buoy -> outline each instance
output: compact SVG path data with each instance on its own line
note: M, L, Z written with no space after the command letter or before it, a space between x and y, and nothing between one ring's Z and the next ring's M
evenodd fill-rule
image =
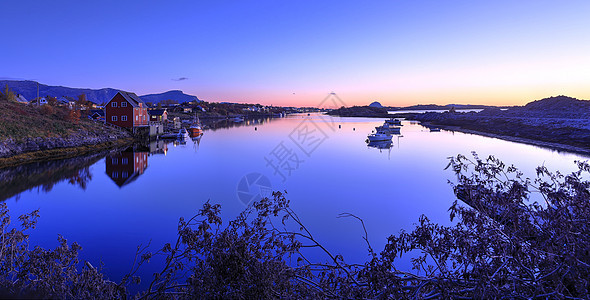
M255 131L257 131L257 127L255 127Z
M341 128L341 125L339 125L339 128Z
M355 128L353 128L353 131L355 131Z

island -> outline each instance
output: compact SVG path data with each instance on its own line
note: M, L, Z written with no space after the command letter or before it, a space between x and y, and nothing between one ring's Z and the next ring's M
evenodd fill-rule
M384 114L384 109L366 106L360 107L341 108L332 111L327 114L345 117L374 117L378 118L389 117L403 118L418 121L427 126L434 126L449 130L482 135L573 152L590 153L590 101L561 95L533 101L523 106L501 107L485 106L480 112L457 112L452 105L448 111L442 112L408 113ZM406 108L410 111L419 107L415 106ZM425 105L419 108L426 109Z

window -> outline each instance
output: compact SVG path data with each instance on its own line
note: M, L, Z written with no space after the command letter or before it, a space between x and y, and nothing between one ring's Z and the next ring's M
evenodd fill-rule
M136 115L136 121L140 120L138 118L140 117Z
M117 116L112 116L112 121L117 121Z
M127 102L122 102L121 105L121 107L127 107Z
M112 158L112 163L113 165L117 165L118 163L118 159L116 158Z
M143 119L145 122L146 118L146 115L143 115Z
M122 173L122 178L127 178L128 176L128 172L124 171Z
M123 121L127 121L127 116L122 116L121 120Z
M128 158L122 158L122 163L123 165L127 165L128 163Z
M111 106L113 107L117 107L117 102L112 102Z
M112 177L114 178L118 178L118 172L113 172L112 176L113 175Z

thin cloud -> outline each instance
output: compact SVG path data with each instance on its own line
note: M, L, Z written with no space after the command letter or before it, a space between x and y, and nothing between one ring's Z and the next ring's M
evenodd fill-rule
M174 81L182 81L190 79L186 77L182 77L178 78L172 79Z

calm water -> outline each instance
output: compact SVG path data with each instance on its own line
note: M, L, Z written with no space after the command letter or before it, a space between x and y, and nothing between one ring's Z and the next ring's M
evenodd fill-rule
M305 114L254 124L205 132L198 143L191 141L185 144L159 143L115 153L93 156L80 161L54 162L28 169L24 168L13 171L11 177L4 177L0 195L8 205L13 217L39 208L41 216L37 228L31 234L32 243L47 247L56 247L58 234L83 246L82 258L96 265L103 261L108 276L116 280L129 271L137 245L150 243L154 251L165 243L175 241L178 217L191 217L207 200L221 204L224 221L236 216L254 194L267 193L268 189L287 190L292 206L320 241L335 253L341 253L348 262L362 262L368 257L360 225L356 220L336 218L339 213L353 213L364 219L373 248L380 252L389 235L404 229L410 229L422 213L443 224L448 224L447 210L454 199L452 189L446 181L454 179L452 172L443 170L448 162L447 157L476 151L483 157L492 154L532 175L536 166L544 164L551 169L566 172L575 169L574 160L588 157L484 137L446 131L430 132L417 123L403 122L402 135L393 139L393 147L389 149L369 148L365 142L367 136L383 119L342 118ZM144 282L148 281L157 264L143 269Z

